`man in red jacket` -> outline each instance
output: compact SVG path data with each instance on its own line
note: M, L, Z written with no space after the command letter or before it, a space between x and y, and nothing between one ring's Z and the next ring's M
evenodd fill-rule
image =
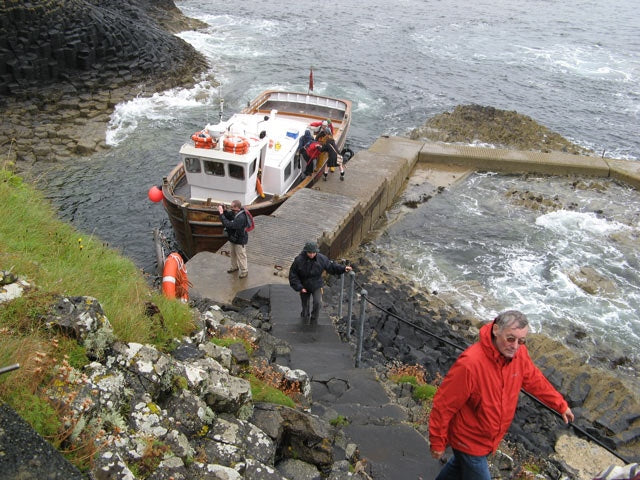
M533 363L524 344L529 329L527 317L519 311L509 310L498 315L492 323L483 326L480 331L480 341L466 349L455 362L445 377L435 396L429 422L429 438L432 457L442 459L447 445L452 447L453 455L435 480L491 480L486 456L495 451L514 418L520 390L522 388L562 415L565 424L574 420L574 415L563 397L550 383Z

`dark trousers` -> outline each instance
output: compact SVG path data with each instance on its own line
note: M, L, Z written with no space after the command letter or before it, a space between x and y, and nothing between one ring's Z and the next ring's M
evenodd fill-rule
M307 156L306 152L302 151L300 158L302 161L304 168L304 172L307 176L312 174L314 170L314 166L315 160L313 159L309 159L308 154Z
M306 319L310 319L313 321L317 321L319 316L322 303L322 287L307 293L300 293L302 308L301 316ZM309 311L309 303L310 297L313 297L313 308L310 316Z

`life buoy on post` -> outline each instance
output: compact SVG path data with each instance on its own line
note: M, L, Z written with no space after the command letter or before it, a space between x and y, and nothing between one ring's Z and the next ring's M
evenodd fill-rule
M188 302L189 298L188 290L189 284L186 266L180 254L173 252L170 253L165 261L163 270L162 293L168 298L177 298L184 302Z
M265 196L261 183L260 179L258 178L256 178L256 189L261 198L264 198Z

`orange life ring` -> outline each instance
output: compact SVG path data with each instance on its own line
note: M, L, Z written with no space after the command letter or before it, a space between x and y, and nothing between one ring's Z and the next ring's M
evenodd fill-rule
M196 132L190 137L194 142L196 148L200 148L211 149L215 147L216 143L206 130L201 130L203 131Z
M260 179L258 178L256 178L256 189L261 198L264 198L265 196L261 183Z
M239 136L231 136L225 138L223 144L225 153L226 152L238 154L246 154L248 151L250 146L249 142L246 138Z
M189 284L186 267L182 258L177 252L170 253L165 261L163 270L162 293L168 298L177 298L184 302L189 300L188 288Z

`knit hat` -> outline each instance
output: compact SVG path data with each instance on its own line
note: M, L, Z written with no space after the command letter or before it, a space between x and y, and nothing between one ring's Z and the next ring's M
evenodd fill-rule
M318 253L319 251L318 247L316 243L311 241L305 243L303 251L309 253Z

